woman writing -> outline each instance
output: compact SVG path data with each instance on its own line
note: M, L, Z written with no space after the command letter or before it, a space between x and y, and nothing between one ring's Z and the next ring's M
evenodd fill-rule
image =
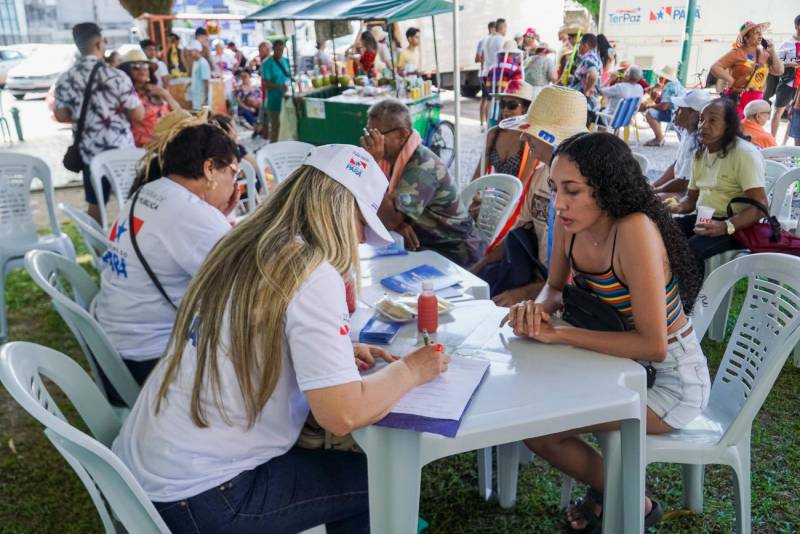
M123 56L119 69L126 73L131 79L135 90L144 108L145 114L141 122L131 124L131 128L136 147L145 147L152 139L155 125L162 116L173 110L178 110L182 108L168 90L158 85L156 75L157 64L149 60L141 50L137 49L130 51Z
M320 426L340 436L381 419L406 392L447 370L447 356L428 345L398 361L383 350L351 345L343 276L359 277L358 242L380 245L392 240L376 213L388 184L374 159L362 149L346 145L328 145L315 149L301 166L264 203L215 247L182 300L167 355L148 381L113 447L143 487L172 532L299 532L325 522L327 533L369 533L366 458L363 454L330 450L304 450L293 446L310 411ZM357 370L354 351L369 364L376 357L392 362L362 380Z
M548 282L535 300L512 306L507 319L517 335L530 337L544 343L561 343L651 364L656 371L654 386L648 390L647 432L659 435L685 426L697 416L708 401L710 382L706 362L688 316L700 287L700 279L684 239L644 177L625 142L608 133L579 134L563 142L556 151L550 174L557 212ZM525 444L556 468L589 486L588 495L566 513L571 529L579 530L598 526L604 485L602 457L579 437L582 433L620 429L619 421L527 440ZM570 275L587 291L614 307L628 326L627 332L604 332L553 324L552 315L563 306L562 292ZM658 502L645 498L646 527L658 521L662 513Z

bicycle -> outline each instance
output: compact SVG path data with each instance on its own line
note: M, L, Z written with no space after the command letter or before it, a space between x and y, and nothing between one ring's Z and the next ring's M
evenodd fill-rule
M440 102L425 102L426 110L426 116L425 133L422 143L428 148L449 168L454 159L455 153L455 126L449 121L440 120L439 115L442 105Z
M708 69L703 68L701 71L694 73L695 78L696 76L697 81L696 83L686 88L688 89L701 89L705 88L705 82L704 78Z

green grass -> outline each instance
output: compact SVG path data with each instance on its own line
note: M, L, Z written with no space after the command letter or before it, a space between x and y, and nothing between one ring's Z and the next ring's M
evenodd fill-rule
M0 533L85 533L102 531L98 517L81 483L45 437L40 426L0 388ZM473 532L561 532L564 524L562 513L558 510L560 475L537 459L531 464L521 467L517 504L513 510L502 510L495 501L483 502L478 495L475 453L468 453L437 461L423 469L421 515L431 523L430 533ZM793 500L800 486L800 419L796 416L800 403L800 370L788 363L754 424L752 438L753 531L761 533L787 533L800 531L800 511ZM660 533L731 532L734 528L732 473L727 467L711 466L706 467L705 508L703 514L673 513L682 507L680 466L656 464L647 469L648 488L671 513L658 529ZM85 364L78 346L46 297L22 270L9 274L6 286L12 340L26 340L57 348ZM704 342L703 346L714 373L719 363L725 344ZM743 296L741 286L736 294L730 324L731 328ZM64 230L79 244L73 228L66 224ZM85 255L82 264L95 274ZM87 253L84 247L79 247L79 255Z

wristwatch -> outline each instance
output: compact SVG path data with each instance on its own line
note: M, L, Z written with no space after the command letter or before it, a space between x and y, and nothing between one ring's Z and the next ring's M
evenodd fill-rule
M727 233L728 235L732 235L735 233L736 229L733 223L732 223L729 219L725 221L726 225Z

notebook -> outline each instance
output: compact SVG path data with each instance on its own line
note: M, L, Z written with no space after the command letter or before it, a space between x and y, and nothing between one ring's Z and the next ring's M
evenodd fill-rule
M360 331L358 340L362 343L384 344L385 345L391 344L397 335L403 323L399 322L394 322L376 314L369 319Z
M381 284L386 288L399 293L407 293L418 294L422 292L422 281L430 281L433 283L433 290L438 292L457 285L461 283L460 277L453 275L447 275L431 265L423 264L409 270L381 279Z
M394 242L390 244L382 247L376 247L365 244L359 245L359 259L364 260L382 257L408 255L408 252L403 245Z

